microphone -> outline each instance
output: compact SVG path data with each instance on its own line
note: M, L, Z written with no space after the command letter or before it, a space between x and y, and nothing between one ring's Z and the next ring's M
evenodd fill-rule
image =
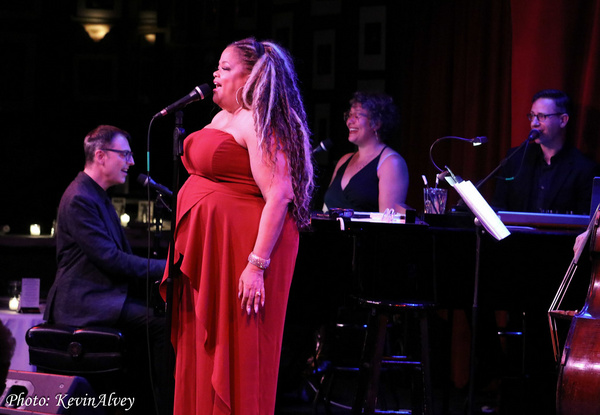
M204 84L195 87L189 94L155 114L153 118L157 118L165 116L175 111L180 109L193 102L204 99L212 95L212 90L208 84Z
M143 185L144 187L148 187L154 190L163 195L168 196L172 196L173 192L166 187L156 182L147 175L144 174L140 174L137 179L139 183Z
M532 129L530 132L526 141L532 141L540 137L540 131L536 129Z
M469 140L473 145L474 146L478 146L487 143L488 140L486 136L479 136L481 137L476 137Z
M333 146L333 142L332 140L328 138L319 143L316 147L312 149L312 154L316 154L322 152L330 150Z

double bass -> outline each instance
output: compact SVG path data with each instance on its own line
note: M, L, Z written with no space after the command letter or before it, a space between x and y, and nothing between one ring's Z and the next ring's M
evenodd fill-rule
M556 396L556 407L557 415L585 415L600 414L600 228L600 213L597 208L587 228L587 241L592 262L591 267L591 279L584 305L579 312L567 312L558 310L577 267L578 262L586 243L581 243L575 253L574 258L554 300L548 313L550 323L555 360L559 363ZM561 354L559 349L556 322L557 316L571 318L569 331Z

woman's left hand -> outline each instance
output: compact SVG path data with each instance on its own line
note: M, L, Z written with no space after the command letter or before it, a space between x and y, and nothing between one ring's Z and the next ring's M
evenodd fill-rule
M264 276L264 270L261 269L251 264L248 264L240 276L238 287L238 296L241 300L241 308L246 310L248 315L250 315L253 308L255 313L258 313L259 307L264 307L265 301Z

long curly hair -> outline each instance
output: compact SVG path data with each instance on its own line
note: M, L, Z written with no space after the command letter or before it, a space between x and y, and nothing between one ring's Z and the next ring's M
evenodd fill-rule
M292 212L297 224L300 228L308 226L310 222L310 212L309 207L314 186L310 144L310 130L307 124L306 115L292 58L284 48L271 41L260 42L253 38L247 38L228 45L237 49L250 75L242 91L242 105L246 108L251 109L261 150L266 159L274 163L277 151L281 151L288 160L294 195Z

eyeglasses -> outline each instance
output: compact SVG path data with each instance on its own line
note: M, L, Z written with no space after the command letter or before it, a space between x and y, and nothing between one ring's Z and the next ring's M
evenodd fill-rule
M544 114L542 113L535 114L533 113L529 113L528 112L527 117L530 122L534 121L532 120L537 117L537 118L539 122L544 122L548 116L549 117L563 114L561 113Z
M361 118L368 119L369 117L367 114L363 113L355 113L348 111L346 111L343 116L344 117L344 121L348 121L350 119L357 119L357 120Z
M128 150L119 150L115 149L101 148L101 150L106 151L108 151L117 153L127 161L132 161L133 159L133 152Z

